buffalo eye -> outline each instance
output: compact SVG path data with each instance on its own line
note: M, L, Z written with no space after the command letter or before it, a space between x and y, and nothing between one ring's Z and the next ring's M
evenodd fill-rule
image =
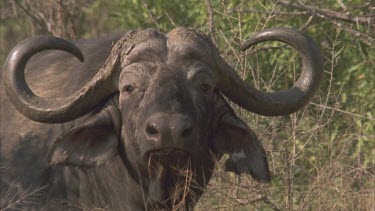
M210 91L212 87L211 86L210 84L201 84L200 87L201 90L206 93Z
M135 88L133 85L127 84L129 85L125 85L123 90L128 93L129 93L129 94L133 92Z

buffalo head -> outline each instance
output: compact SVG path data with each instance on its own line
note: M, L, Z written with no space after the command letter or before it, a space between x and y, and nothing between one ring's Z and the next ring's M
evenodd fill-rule
M213 156L221 157L225 152L230 155L226 163L227 170L237 173L250 173L254 178L269 182L270 177L265 153L255 134L236 115L222 96L222 94L235 103L248 110L265 116L285 115L296 111L306 104L318 87L322 71L321 55L317 47L311 39L292 29L277 28L262 31L246 41L242 48L244 50L259 42L274 40L285 42L298 50L302 58L302 74L292 88L275 93L263 93L242 81L233 68L221 58L217 50L208 37L190 29L184 28L177 28L166 34L150 29L126 33L114 46L106 62L93 78L83 87L73 95L65 98L43 98L34 94L25 81L24 70L28 60L37 52L53 49L63 50L76 56L79 60L83 61L83 56L80 50L70 42L55 37L41 36L28 39L16 46L7 58L4 75L6 91L13 104L22 114L35 121L47 123L61 123L71 121L91 112L84 121L58 138L50 152L50 163L55 164L67 164L89 166L100 165L115 156L121 156L125 164L136 180L153 192L154 201L166 200L168 190L178 183L177 168L188 166L195 184L190 187L199 195L210 176L214 165Z

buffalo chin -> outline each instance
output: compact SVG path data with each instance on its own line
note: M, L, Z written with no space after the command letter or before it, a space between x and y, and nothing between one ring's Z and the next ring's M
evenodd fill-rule
M152 210L166 209L167 210L179 210L185 206L186 201L194 201L194 192L191 192L191 185L195 184L192 163L192 158L191 153L186 150L170 147L166 147L152 150L146 153L146 158L148 161L148 165L149 175L151 179L148 191L150 193L149 203L148 207Z
M161 165L166 168L185 168L190 166L191 164L191 153L185 150L177 148L169 147L167 148L163 148L152 150L148 152L147 152L145 157L148 161L149 167Z

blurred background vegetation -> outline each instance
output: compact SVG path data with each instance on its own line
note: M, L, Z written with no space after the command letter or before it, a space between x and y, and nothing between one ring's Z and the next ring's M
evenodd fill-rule
M211 37L226 60L236 68L243 79L264 91L275 91L288 88L299 75L300 63L297 53L284 44L276 42L261 44L245 52L239 50L240 44L254 32L271 27L293 27L302 31L314 38L320 47L324 57L324 77L321 87L310 104L296 114L280 117L263 117L248 112L234 105L235 110L251 128L255 130L266 148L273 178L271 184L260 184L246 175L238 176L222 171L219 161L213 178L198 205L196 210L375 210L375 45L375 2L371 0L196 0L111 0L1 0L0 5L1 18L0 33L0 69L11 48L24 38L38 34L50 34L72 40L102 36L106 34L134 29L156 28L164 32L180 26L191 27L202 31Z

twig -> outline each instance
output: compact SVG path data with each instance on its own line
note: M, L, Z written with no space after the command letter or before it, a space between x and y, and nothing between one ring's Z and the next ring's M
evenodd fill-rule
M165 12L166 16L167 16L171 23L174 27L177 27L176 23L175 23L168 13L169 12Z
M208 18L209 30L213 41L215 45L217 45L217 41L216 30L214 19L214 15L212 7L210 0L205 0L205 3L207 8Z
M263 196L265 197L262 197L262 201L272 208L273 210L277 211L282 210L276 206L267 196Z
M375 118L369 117L354 113L347 111L332 107L326 105L322 105L311 102L309 103L318 107L335 111L349 115L361 118L363 118L371 120L375 120Z
M249 9L245 10L233 10L230 12L228 13L254 13L261 14L274 15L282 15L293 16L304 15L308 15L309 13L305 11L301 12L292 12L274 11L269 12L267 11L261 11L252 9Z
M347 13L334 11L325 9L321 9L315 6L312 6L300 3L293 3L294 1L288 2L290 1L283 0L279 0L278 3L283 6L289 6L297 9L304 10L309 13L312 14L319 14L325 17L352 23L357 24L367 25L371 25L374 29L375 27L375 23L371 23L371 18L375 16L374 15L366 16L353 16Z
M149 16L150 20L154 23L157 28L159 28L159 26L158 22L155 18L155 16L151 11L149 6L148 3L147 3L143 0L142 1L142 2Z
M359 31L353 29L347 26L340 22L340 21L367 26L375 29L375 21L371 21L375 16L373 14L366 16L352 16L346 13L333 11L325 9L321 9L317 7L303 4L297 1L293 1L291 2L284 0L279 0L277 3L285 7L291 7L300 10L304 10L310 14L317 17L327 20L333 24L353 35L361 39L365 43L373 49L375 45L375 39L372 37ZM293 2L298 2L294 4Z

